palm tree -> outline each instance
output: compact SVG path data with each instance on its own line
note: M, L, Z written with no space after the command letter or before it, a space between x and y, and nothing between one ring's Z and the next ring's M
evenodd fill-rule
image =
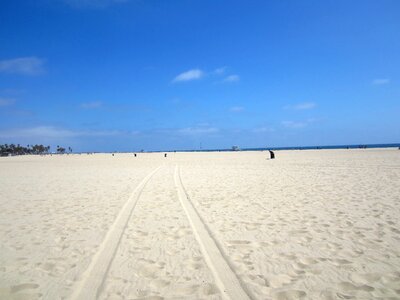
M58 148L57 147L57 152L61 154L65 153L65 148L57 146Z

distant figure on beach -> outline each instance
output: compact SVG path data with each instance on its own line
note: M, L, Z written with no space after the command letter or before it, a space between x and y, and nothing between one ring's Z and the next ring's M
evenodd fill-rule
M114 153L111 155L114 156Z
M270 155L270 159L274 159L275 157L275 155L273 151L269 150Z
M138 154L134 153L134 157L137 157L137 155Z
M165 153L164 155L165 159L167 157L167 153Z

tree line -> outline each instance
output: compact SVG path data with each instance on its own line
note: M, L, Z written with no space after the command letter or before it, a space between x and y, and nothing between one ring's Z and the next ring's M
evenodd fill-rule
M50 146L46 146L39 144L33 145L21 146L20 144L14 145L16 144L0 144L0 156L17 155L38 154L46 154L50 153ZM57 145L56 152L60 154L62 154L66 153L66 148ZM72 148L68 146L68 152L72 154Z

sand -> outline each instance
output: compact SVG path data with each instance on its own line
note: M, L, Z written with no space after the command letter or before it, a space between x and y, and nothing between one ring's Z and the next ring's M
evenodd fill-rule
M400 151L396 149L276 151L276 160L269 160L267 152L191 153L170 153L166 159L162 153L140 154L136 158L131 154L118 154L0 157L0 299L302 299L400 299Z

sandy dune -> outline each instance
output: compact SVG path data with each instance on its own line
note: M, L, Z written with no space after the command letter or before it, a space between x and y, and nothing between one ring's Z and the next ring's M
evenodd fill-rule
M36 157L32 156L0 158L0 299L300 299L400 299L400 151L393 149L278 151L276 160L269 160L266 152L208 153L170 153L166 159L160 154L141 154L135 159L132 154L109 154Z

